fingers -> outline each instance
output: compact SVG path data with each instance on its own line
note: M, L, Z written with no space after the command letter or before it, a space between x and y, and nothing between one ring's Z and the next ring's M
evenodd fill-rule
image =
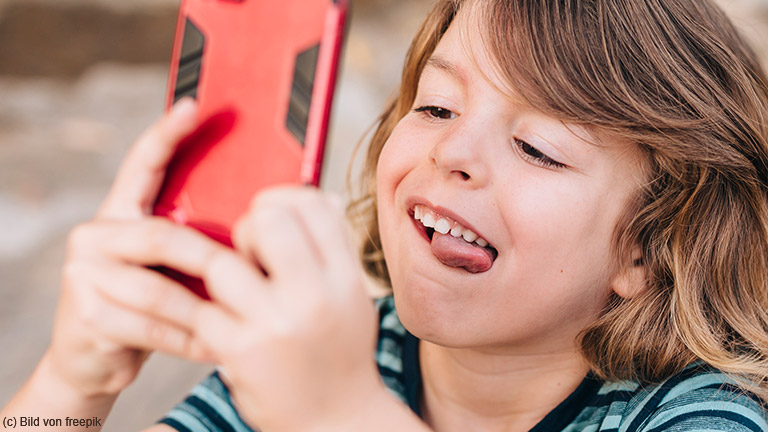
M71 240L72 257L65 268L69 285L81 291L95 290L101 301L86 293L80 304L85 306L84 319L115 343L132 348L147 350L158 350L200 361L212 361L204 347L216 347L221 335L234 334L239 316L262 315L258 298L263 292L260 272L252 264L230 249L188 228L180 227L160 218L153 218L140 221L101 221L78 227ZM202 300L178 283L146 267L152 265L168 266L204 280L215 303ZM108 242L97 241L108 237Z
M317 244L311 234L303 217L297 210L278 202L271 201L260 196L257 203L243 221L237 225L235 231L236 243L241 251L250 256L263 267L272 278L290 277L296 275L294 271L315 271L322 268L325 264L321 245Z
M317 244L321 245L320 250L323 259L329 267L334 268L341 266L347 268L351 261L357 263L357 257L349 233L349 228L346 223L343 200L335 195L324 194L315 189L305 188L295 190L300 194L307 194L307 201L309 205L300 209L300 213L310 234Z
M74 230L70 237L70 254L73 258L84 257L128 263L143 266L167 266L196 277L202 277L206 267L214 255L226 252L231 253L228 248L192 229L174 224L166 219L154 217L132 222L110 221L99 221L80 226Z
M354 253L347 232L340 200L336 200L312 188L278 188L264 192L255 198L249 211L236 225L233 236L236 247L245 254L251 256L263 266L272 277L298 277L302 271L341 267L347 269L354 260Z
M79 263L71 263L65 268L67 279L71 282L68 294L78 298L78 315L85 325L102 336L102 345L110 341L108 345L148 351L159 350L170 354L184 357L199 361L211 361L211 355L195 338L191 330L160 318L143 310L133 309L104 294L109 293L115 281L110 279L104 286L103 274L99 274L97 267ZM110 352L115 349L107 346L101 348ZM125 276L125 271L119 271L118 276Z
M118 173L112 188L99 213L99 217L121 219L138 218L149 213L164 179L166 168L174 153L179 142L193 131L197 123L197 105L190 97L179 101L170 112L152 126L139 138L126 157Z
M118 307L105 303L104 312L104 318L92 323L97 326L99 332L121 346L148 351L161 351L168 354L200 362L213 362L212 356L194 335L192 331L129 309Z
M204 302L178 284L158 273L149 271L143 267L162 266L169 267L191 276L203 279L212 298L240 316L253 312L261 302L256 300L257 292L263 289L264 281L260 271L251 263L229 248L192 229L174 224L163 218L148 218L138 221L99 221L78 227L72 234L70 240L70 254L73 261L94 261L92 272L102 286L109 287L109 294L114 300L138 309L151 310L158 316L180 325L193 326L194 309ZM132 268L122 264L131 264Z
M78 271L88 274L89 278L103 296L116 303L127 308L148 313L156 318L161 319L181 328L191 328L190 321L194 319L197 309L203 301L180 284L166 277L155 271L145 268L109 262L96 264L92 262L82 262L70 264L79 267Z
M237 336L243 336L243 322L236 317L229 314L224 310L211 303L202 306L198 312L195 324L194 332L197 337L211 352L220 354L231 352L236 349L236 345L240 343ZM216 362L220 364L220 359Z
M253 264L237 253L228 251L216 254L208 264L202 277L204 281L209 294L214 301L222 305L240 317L258 315L262 314L262 308L266 306L261 299L266 291L265 287L266 283L262 274Z

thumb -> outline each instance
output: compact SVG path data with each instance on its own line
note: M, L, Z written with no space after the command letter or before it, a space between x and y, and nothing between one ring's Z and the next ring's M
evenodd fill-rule
M149 213L156 198L165 176L166 169L180 141L192 132L197 125L198 104L191 98L185 98L177 102L170 111L141 135L128 153L121 166L111 189L98 214L99 218L126 219L139 218Z

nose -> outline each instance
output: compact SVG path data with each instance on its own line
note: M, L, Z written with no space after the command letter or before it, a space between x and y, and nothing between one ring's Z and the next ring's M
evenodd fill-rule
M476 129L458 127L445 133L432 148L429 154L430 161L440 174L451 181L455 181L474 188L480 187L487 183L490 176L489 165L485 162L488 155L484 145L485 140L482 133Z

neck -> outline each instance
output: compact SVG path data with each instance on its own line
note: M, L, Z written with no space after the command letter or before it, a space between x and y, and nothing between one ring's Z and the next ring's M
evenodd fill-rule
M420 345L420 357L423 381L423 417L434 430L442 432L473 430L527 431L534 426L576 389L589 370L576 350L556 353L517 355L480 350L447 348L423 341Z

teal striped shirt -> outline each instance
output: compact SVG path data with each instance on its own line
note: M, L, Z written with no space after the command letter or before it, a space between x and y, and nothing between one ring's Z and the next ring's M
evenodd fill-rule
M768 432L768 412L757 398L739 389L728 377L714 369L701 365L692 365L659 385L643 386L633 382L609 383L587 376L575 391L544 418L530 431L608 432ZM420 415L419 403L421 390L421 379L418 355L418 339L407 332L398 319L392 296L377 300L380 320L380 327L376 357L382 380L392 393ZM230 393L218 373L214 373L193 389L187 398L169 412L160 422L170 426L181 432L253 432L236 411Z

